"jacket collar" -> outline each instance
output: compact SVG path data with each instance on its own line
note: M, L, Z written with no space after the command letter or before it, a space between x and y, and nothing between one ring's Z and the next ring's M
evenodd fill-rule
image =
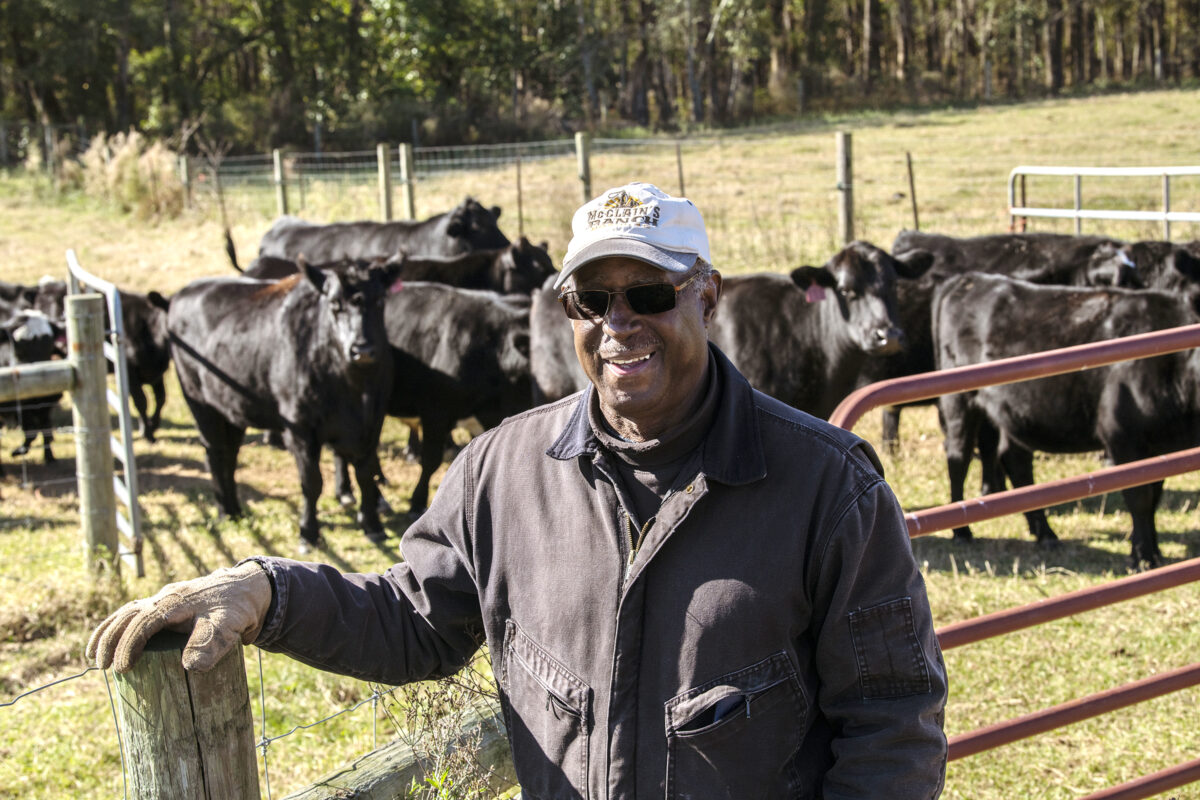
M719 374L718 387L721 394L713 424L703 443L702 470L707 477L729 485L739 485L753 482L766 477L766 465L759 431L753 390L744 377L715 345L709 343L713 363ZM571 460L585 455L594 456L601 448L588 420L588 410L595 387L589 386L580 396L566 425L552 446L545 453L558 460Z

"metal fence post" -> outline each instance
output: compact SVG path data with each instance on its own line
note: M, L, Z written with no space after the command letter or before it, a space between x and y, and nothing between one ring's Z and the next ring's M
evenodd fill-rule
M390 144L380 142L377 146L377 158L379 193L380 213L384 221L391 221L393 217L393 206L391 168L391 157Z
M837 157L837 188L840 194L839 213L839 231L843 245L848 244L854 240L853 207L852 154L852 138L849 132L842 131L836 133Z
M1170 176L1165 174L1162 176L1162 192L1164 217L1163 222L1163 235L1164 241L1170 241L1171 237L1171 224L1168 215L1170 212Z
M84 534L88 568L94 577L106 571L118 572L119 568L119 550L112 462L113 458L110 447L111 427L106 396L106 362L102 347L105 322L104 298L97 294L67 296L66 311L69 359L75 374L75 382L72 390L73 422L76 432L76 464L81 524Z
M236 646L209 672L184 671L181 661L185 635L167 632L153 637L130 672L114 674L120 700L117 704L122 734L129 753L130 797L142 800L170 797L182 800L207 800L211 798L260 798L251 709L242 646Z
M414 190L413 149L412 145L403 142L399 147L399 156L400 176L402 188L402 211L405 219L416 219Z
M282 154L279 149L273 149L274 178L278 211L279 215L283 216L288 214L287 193L283 165Z
M590 138L586 132L576 132L575 139L579 179L581 183L583 204L592 199L592 194L590 164Z

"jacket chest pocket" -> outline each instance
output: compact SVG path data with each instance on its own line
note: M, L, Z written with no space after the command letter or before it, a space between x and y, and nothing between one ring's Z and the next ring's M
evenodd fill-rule
M754 665L721 677L669 700L665 705L668 756L666 790L668 800L727 798L734 800L759 800L797 796L798 787L791 787L789 763L799 748L807 707L799 681L785 653L778 653Z
M502 679L505 720L513 753L514 764L523 795L528 800L587 799L588 745L591 723L591 689L510 621L506 625Z

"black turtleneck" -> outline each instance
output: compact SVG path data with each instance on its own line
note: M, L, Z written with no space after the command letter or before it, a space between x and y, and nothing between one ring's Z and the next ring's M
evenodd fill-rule
M605 419L599 407L598 393L592 392L588 412L590 425L599 443L614 455L619 479L635 507L630 510L639 528L656 513L662 501L673 489L684 468L701 447L712 425L720 395L719 371L710 350L707 383L704 396L696 413L677 426L663 433L659 438L640 442L632 442L619 437Z

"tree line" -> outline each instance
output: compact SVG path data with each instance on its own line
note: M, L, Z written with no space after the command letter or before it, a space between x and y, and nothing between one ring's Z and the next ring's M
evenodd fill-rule
M0 117L48 125L68 123L111 133L133 129L164 138L201 124L210 135L244 151L289 146L305 149L362 149L384 140L430 144L509 140L629 126L668 131L726 125L806 111L1027 97L1097 87L1185 81L1200 76L1200 0L561 0L0 0Z

